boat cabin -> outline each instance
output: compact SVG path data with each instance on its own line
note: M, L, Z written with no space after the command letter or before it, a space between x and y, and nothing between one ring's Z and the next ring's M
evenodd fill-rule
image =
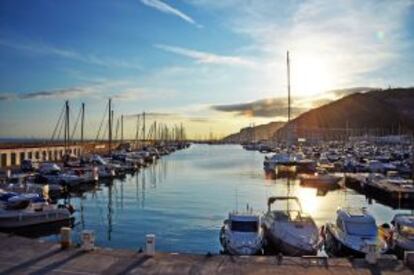
M229 213L228 222L231 231L240 232L258 232L260 228L261 225L260 220L260 216L258 215L247 213Z
M375 238L377 235L377 226L374 218L363 209L339 209L337 212L337 217L336 224L337 228L348 235L363 237L370 238Z
M394 218L392 222L397 233L401 236L408 239L414 240L414 216L409 214L397 214Z

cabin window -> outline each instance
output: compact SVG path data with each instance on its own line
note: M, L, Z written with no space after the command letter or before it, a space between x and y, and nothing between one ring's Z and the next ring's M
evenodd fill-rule
M375 224L376 223L358 222L347 222L346 225L347 233L351 235L363 236L374 237L377 235L377 228Z
M32 159L33 155L33 153L32 152L28 152L28 159Z
M258 230L258 223L255 221L247 221L249 222L243 221L244 222L238 221L232 221L231 225L231 229L232 231L243 232L257 232Z
M400 226L399 227L399 232L402 236L407 238L414 239L414 227L410 226L406 226L402 225Z
M40 159L40 155L39 151L36 151L35 153L35 157L38 161Z
M43 161L45 161L47 156L47 152L45 151L44 150L42 156L43 154Z
M58 158L58 151L54 151L54 159L57 160Z
M52 152L50 151L49 150L48 155L49 160L52 160Z

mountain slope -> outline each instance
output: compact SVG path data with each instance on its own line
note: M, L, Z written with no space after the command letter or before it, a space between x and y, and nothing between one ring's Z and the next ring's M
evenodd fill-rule
M263 140L270 139L277 130L284 125L284 122L271 122L271 123L260 125L253 127L248 127L241 129L239 133L232 134L222 139L223 142L227 142L238 143L248 142L254 140Z
M370 131L377 134L389 134L414 130L414 88L407 88L405 89L400 89L378 90L365 93L358 93L350 95L333 102L311 110L300 115L289 123L285 125L275 133L274 138L278 139L287 137L288 133L287 128L292 129L290 136L293 132L293 138L302 137L308 137L316 134L316 138L327 134L332 135L339 135L353 131L355 132Z

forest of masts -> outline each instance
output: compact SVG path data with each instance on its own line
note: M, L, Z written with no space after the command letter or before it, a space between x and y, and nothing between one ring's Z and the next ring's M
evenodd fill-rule
M171 126L155 121L148 125L146 119L147 116L145 112L133 115L120 115L115 119L114 111L112 107L112 99L109 99L94 139L85 139L85 103L82 103L79 111L73 123L71 119L73 117L69 103L69 101L66 101L61 111L57 122L54 128L50 141L53 142L63 141L65 146L74 142L83 142L85 141L98 143L105 142L109 142L110 146L112 142L122 143L125 142L133 143L144 142L158 142L181 141L186 140L186 132L182 123ZM133 139L130 138L126 139L124 135L124 121L126 118L131 119L135 119L135 135Z

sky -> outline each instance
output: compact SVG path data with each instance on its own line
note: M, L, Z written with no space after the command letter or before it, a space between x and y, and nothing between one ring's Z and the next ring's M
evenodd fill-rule
M71 120L75 122L82 102L86 105L86 137L96 137L109 98L112 98L115 121L125 114L125 137L134 137L136 130L136 114L147 112L148 125L154 121L171 126L183 124L189 137L196 138L213 136L220 137L250 125L286 119L287 100L286 51L291 53L291 80L294 115L354 92L361 92L374 88L403 87L413 86L414 65L414 0L353 0L325 1L319 0L263 1L241 0L87 0L58 1L46 0L1 0L0 5L0 137L51 137L65 100L70 102Z

